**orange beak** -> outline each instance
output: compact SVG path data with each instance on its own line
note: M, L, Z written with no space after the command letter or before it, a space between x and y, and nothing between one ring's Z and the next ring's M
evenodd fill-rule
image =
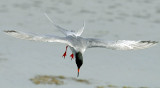
M79 77L79 73L80 69L78 67L78 72L77 77Z

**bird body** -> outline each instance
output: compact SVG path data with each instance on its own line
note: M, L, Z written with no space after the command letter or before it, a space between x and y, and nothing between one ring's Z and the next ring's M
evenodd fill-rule
M71 46L72 50L71 48L72 52L76 52L74 51L84 53L87 47L87 41L83 38L79 36L68 36L65 38L67 38L69 42L71 42L70 48Z

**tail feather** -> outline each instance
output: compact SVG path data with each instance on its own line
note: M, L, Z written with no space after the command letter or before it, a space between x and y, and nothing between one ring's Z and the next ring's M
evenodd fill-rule
M76 34L78 36L80 36L82 34L85 27L85 20L83 23L83 27L81 29L80 28Z
M83 27L80 29L79 29L77 33L74 31L70 31L58 25L52 20L51 19L48 15L49 14L45 13L44 14L49 21L62 33L66 36L71 35L80 36L83 32L85 26L85 22L83 22Z
M44 14L49 21L62 33L67 36L67 32L69 32L69 30L65 30L67 29L61 27L58 25L52 20L51 19L48 15L49 14L45 13Z

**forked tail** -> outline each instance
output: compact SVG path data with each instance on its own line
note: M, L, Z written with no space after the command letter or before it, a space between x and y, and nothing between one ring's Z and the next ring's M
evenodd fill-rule
M73 31L70 31L58 25L52 20L51 19L48 15L49 14L45 13L44 14L49 21L62 33L66 36L71 35L80 36L83 32L85 26L85 22L83 22L83 27L80 29L79 29L77 33Z

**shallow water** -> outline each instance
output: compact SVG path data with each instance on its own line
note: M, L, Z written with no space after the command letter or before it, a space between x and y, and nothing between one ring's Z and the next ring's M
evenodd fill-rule
M86 25L84 32L81 36L88 37L93 37L100 38L108 40L120 40L124 39L129 40L155 40L159 41L160 39L159 33L160 33L159 27L160 21L160 7L159 5L160 1L156 0L89 0L78 0L76 1L70 0L7 0L2 0L0 4L0 30L16 30L28 32L32 32L40 34L54 34L60 36L64 36L55 29L55 28L46 18L43 13L45 12L58 24L70 30L78 30L83 24L83 22L85 19ZM160 57L159 53L160 49L159 43L158 45L148 49L135 51L116 51L96 48L87 50L84 55L84 63L81 69L79 79L91 80L95 82L89 85L72 82L74 81L69 82L65 85L59 86L66 88L77 87L81 88L86 87L94 88L102 86L114 85L118 87L128 86L133 87L148 87L155 88L159 87L160 79L160 61ZM76 80L77 70L76 65L73 59L71 62L69 55L72 52L68 51L68 55L65 60L61 57L64 52L65 48L65 44L53 43L47 43L27 41L13 38L6 35L2 32L0 32L0 53L4 54L0 56L0 58L7 58L7 60L3 61L0 60L0 72L1 76L0 83L0 87L9 88L21 88L25 87L34 88L42 88L46 87L48 88L59 87L55 85L36 85L32 83L29 79L38 75L63 75L66 77L74 77Z

